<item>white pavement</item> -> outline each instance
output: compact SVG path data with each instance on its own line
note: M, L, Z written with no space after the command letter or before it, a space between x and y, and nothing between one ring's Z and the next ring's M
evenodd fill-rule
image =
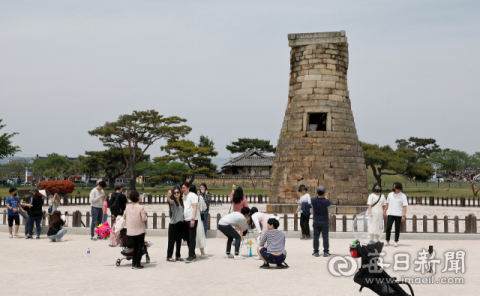
M132 270L130 262L124 260L119 268L115 264L117 258L122 258L119 248L110 248L107 241L91 241L88 236L67 234L63 243L52 243L44 235L41 240L9 239L7 233L0 232L0 243L2 247L0 285L1 295L179 295L241 295L250 294L273 295L357 295L359 286L353 282L353 277L336 277L329 273L327 265L331 258L312 258L312 242L291 238L287 239L287 262L291 267L286 270L259 270L261 263L251 258L238 261L223 258L226 243L225 239L217 238L207 239L206 253L213 255L207 259L200 259L192 264L166 262L167 237L147 237L155 244L148 250L152 261L142 270ZM452 277L463 278L465 284L413 284L415 295L478 295L478 279L480 275L478 244L474 241L444 240L401 240L399 248L385 247L384 263L393 263L386 271L392 276L427 277L419 272L414 272L414 262L418 257L418 252L432 244L442 264L437 266L438 271L444 269L445 261L443 254L447 251L457 251L462 250L466 252L466 270L464 274L451 272L444 273L438 272L437 279ZM334 255L348 256L351 239L330 239L330 252ZM406 253L410 254L410 271L393 272L394 253ZM361 295L376 295L365 288ZM243 246L241 253L246 256L248 252L247 246ZM187 248L182 246L182 256L187 254ZM91 248L91 258L87 258L87 248Z

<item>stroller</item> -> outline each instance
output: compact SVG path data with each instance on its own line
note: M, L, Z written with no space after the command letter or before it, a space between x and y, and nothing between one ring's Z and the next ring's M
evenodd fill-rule
M127 229L125 228L120 231L120 237L121 241L120 245L122 248L121 254L126 258L117 259L116 264L116 266L120 266L122 260L126 259L127 260L132 260L133 246L133 240L128 236L126 234ZM145 255L146 259L146 263L150 263L150 256L149 258L147 247L145 243L142 250L142 255Z
M361 266L354 276L354 281L361 286L360 293L365 286L377 294L383 296L410 296L400 286L400 284L405 284L410 288L411 296L415 296L410 284L406 282L398 282L395 277L390 277L382 268L380 272L370 272L369 267L362 267L372 264L378 256L374 254L380 254L383 248L383 243L376 243L365 246L361 246L359 241L357 240L355 245L350 245L350 252L353 258L361 258Z

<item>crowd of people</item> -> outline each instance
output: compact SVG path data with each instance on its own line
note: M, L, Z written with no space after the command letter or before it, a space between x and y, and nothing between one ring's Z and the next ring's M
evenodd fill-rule
M211 197L206 184L201 184L198 192L195 185L184 182L179 186L174 186L172 190L168 190L167 198L170 211L170 222L168 228L168 240L166 260L170 262L182 261L188 264L197 260L195 249L200 249L201 257L208 257L204 250L206 244L207 222ZM233 189L230 197L232 204L230 213L218 220L218 230L227 237L225 258L244 259L240 254L241 245L245 243L243 237L251 230L256 230L258 236L257 259L263 261L261 268L270 268L270 264L276 264L278 268L287 268L285 261L287 253L285 249L285 234L278 230L279 224L278 218L258 211L256 207L250 209L241 187ZM133 240L132 268L141 269L142 249L153 244L145 240L147 216L141 202L141 195L135 190L127 193L122 183L115 185L115 191L108 197L104 191L106 183L101 180L90 192L91 210L91 240L97 241L94 231L96 226L107 221L107 209L110 208L112 226L119 216L125 220L126 235ZM394 247L398 246L401 223L405 221L408 200L402 192L402 184L397 182L385 199L380 184L375 184L372 189L373 193L368 198L368 232L371 243L379 242L383 232L384 218L387 222L386 235L386 244L390 245L391 231L394 223L395 229ZM320 257L320 235L323 240L323 257L329 257L329 207L331 203L324 186L316 187L316 196L310 197L307 186L301 185L298 189L301 195L298 201L297 212L300 216L302 240L310 240L310 217L313 211L313 256ZM17 188L12 187L9 191L10 195L6 202L10 238L21 237L18 233L21 215L28 223L24 230L27 239L33 239L33 230L36 225L36 239L41 237L42 206L46 197L36 187L30 191L31 195L26 201L19 203ZM50 196L48 238L53 242L62 242L67 230L67 222L58 210L61 202L57 194ZM182 240L185 240L189 255L185 259L181 257ZM234 243L234 254L230 252Z

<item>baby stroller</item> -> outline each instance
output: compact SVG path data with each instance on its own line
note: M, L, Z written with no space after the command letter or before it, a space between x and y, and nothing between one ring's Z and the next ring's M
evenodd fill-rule
M370 272L369 267L360 267L356 274L354 276L354 281L361 286L360 293L365 286L379 295L392 296L414 296L414 293L410 284L406 282L398 281L394 278L390 277L382 268L380 272ZM374 254L380 254L383 248L383 243L375 243L365 246L361 246L359 241L357 240L355 245L350 245L350 252L353 258L357 258L360 257L362 266L367 266L373 262L378 255ZM405 284L410 288L411 295L405 292L400 286L400 284Z
M126 233L127 229L125 228L120 231L120 237L121 241L120 245L122 248L121 254L126 258L117 259L116 264L116 266L120 266L122 260L126 259L127 260L132 260L132 256L134 243L131 237L127 236ZM149 258L147 247L145 243L142 250L142 255L145 255L146 259L146 263L150 263L150 256Z

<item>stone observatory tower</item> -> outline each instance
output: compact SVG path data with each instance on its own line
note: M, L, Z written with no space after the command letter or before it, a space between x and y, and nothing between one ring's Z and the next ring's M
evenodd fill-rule
M304 184L312 197L316 195L316 189L320 184L325 187L333 204L332 211L339 213L355 213L364 210L368 194L366 169L362 150L356 131L347 84L348 54L348 46L345 31L335 32L288 34L290 50L290 76L288 102L275 156L270 186L270 202L267 206L267 212L284 213L294 212L297 206L296 201L300 196L297 186Z

